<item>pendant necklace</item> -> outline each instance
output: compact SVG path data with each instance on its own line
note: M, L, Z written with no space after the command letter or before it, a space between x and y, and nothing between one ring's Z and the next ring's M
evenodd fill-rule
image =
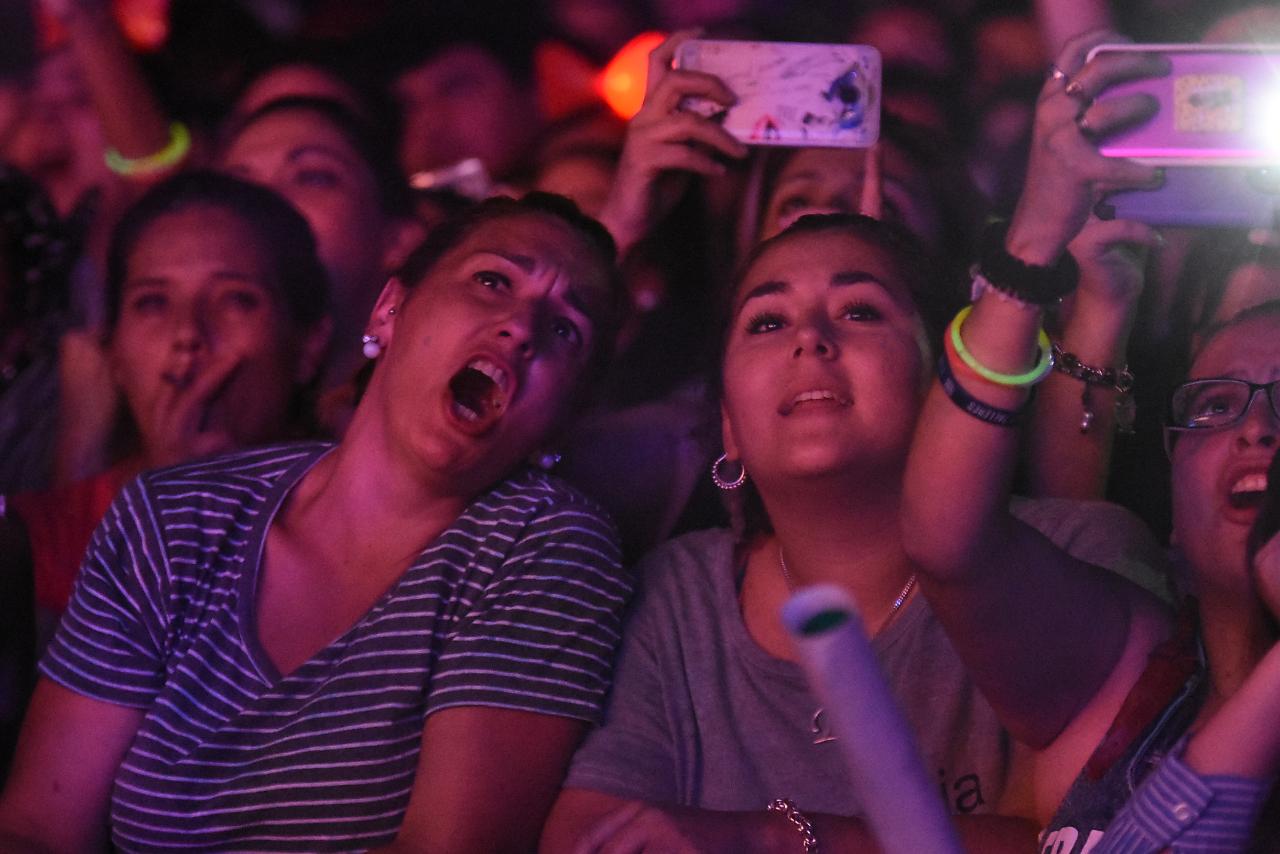
M813 737L813 744L817 745L837 740L836 736L832 735L825 720L825 709L819 706L813 713L809 729ZM917 573L912 573L893 602L888 615L880 627L881 632L890 623L910 596L917 581ZM789 590L795 591L795 583L789 571L781 545L779 545L778 550L779 565L785 582Z

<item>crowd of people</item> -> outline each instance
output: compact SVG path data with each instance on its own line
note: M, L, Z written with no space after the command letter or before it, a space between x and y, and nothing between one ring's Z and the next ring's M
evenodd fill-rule
M1152 97L1099 98L1114 84L1169 75L1161 53L1092 50L1132 39L1280 42L1280 14L1272 6L1147 2L867 2L549 0L525 4L43 0L0 21L30 40L0 66L0 851L858 852L880 850L862 793L869 783L850 765L780 613L798 589L833 584L851 595L887 683L966 851L1051 853L1280 851L1280 367L1280 228L1170 227L1104 216L1108 193L1159 189L1163 170L1100 152L1099 141L1156 114ZM757 147L690 102L732 107L738 97L724 80L674 61L695 38L867 43L884 62L879 139L870 148ZM637 88L630 109L610 95L609 73Z

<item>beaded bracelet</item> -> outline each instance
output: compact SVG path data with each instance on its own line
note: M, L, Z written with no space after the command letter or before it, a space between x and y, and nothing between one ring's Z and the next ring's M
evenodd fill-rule
M170 125L170 138L165 147L158 151L146 156L135 158L127 158L114 148L108 148L104 154L105 163L111 171L124 177L147 176L167 170L180 163L190 150L192 141L190 132L186 125L180 122L175 122Z
M1018 409L1014 410L999 408L983 402L970 395L956 379L952 370L950 361L945 353L939 357L937 368L940 385L951 401L968 415L989 424L1000 427L1014 428L1020 425L1023 414L1030 404L1030 399Z
M995 371L980 363L972 354L964 344L960 330L973 308L972 304L963 308L955 317L950 325L948 332L951 343L962 362L969 368L986 380L997 385L1012 387L1027 387L1037 384L1046 378L1053 369L1054 363L1052 344L1046 332L1041 328L1039 335L1039 354L1037 364L1030 370L1021 374L1008 374Z
M766 808L768 812L781 814L802 836L803 847L806 854L817 854L819 850L819 843L815 833L813 824L796 806L790 799L778 798L769 803Z

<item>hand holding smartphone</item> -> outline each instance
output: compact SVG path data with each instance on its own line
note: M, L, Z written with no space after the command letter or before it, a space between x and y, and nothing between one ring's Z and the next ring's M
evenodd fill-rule
M1095 47L1089 58L1120 52L1157 52L1169 58L1171 69L1169 76L1130 81L1108 88L1096 99L1098 103L1136 93L1153 97L1160 107L1149 122L1106 136L1098 146L1102 154L1166 167L1164 185L1158 189L1125 191L1111 194L1096 208L1099 217L1135 220L1158 226L1269 228L1280 222L1280 45L1140 45L1114 44Z
M1099 148L1104 155L1129 158L1153 165L1200 166L1228 165L1239 166L1280 165L1280 46L1172 44L1127 45L1101 45L1090 52L1090 58L1117 53L1158 53L1167 57L1172 70L1168 76L1135 80L1110 87L1095 100L1099 102L1134 94L1150 94L1160 106L1152 120L1106 137Z
M682 109L698 112L719 122L732 136L749 145L800 147L871 147L878 139L881 96L881 60L876 49L864 45L702 40L691 40L681 44L675 55L675 67L716 75L737 96L737 102L728 108L703 99L686 99Z

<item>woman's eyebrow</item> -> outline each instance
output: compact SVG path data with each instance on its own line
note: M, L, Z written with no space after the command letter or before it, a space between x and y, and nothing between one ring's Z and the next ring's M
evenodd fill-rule
M287 160L292 163L307 155L316 154L337 160L348 166L354 165L354 161L342 151L334 148L319 144L306 144L293 149L289 152Z
M831 287L837 287L848 286L863 283L869 283L887 289L883 281L869 272L858 270L836 272L831 279Z
M497 257L517 267L527 274L531 274L537 266L537 260L531 256L510 252L502 249L492 248L479 248L475 254L485 254Z
M750 300L756 298L786 292L789 288L786 282L779 280L769 280L755 286L748 291L737 304L737 311L741 311L742 307Z

